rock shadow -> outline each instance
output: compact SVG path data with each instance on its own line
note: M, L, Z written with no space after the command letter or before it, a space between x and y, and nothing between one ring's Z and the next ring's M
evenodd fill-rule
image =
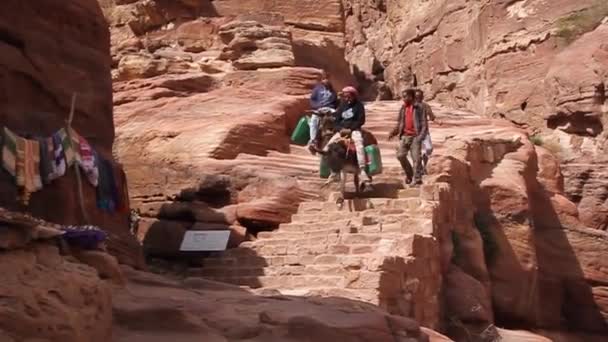
M541 326L547 321L550 325L565 326L570 330L590 332L608 332L608 312L603 312L598 305L593 290L594 286L608 286L608 284L601 284L583 269L577 254L582 254L580 245L577 251L569 241L578 234L588 235L576 227L570 227L562 223L548 193L537 183L534 191L529 194L532 214L532 229L540 282L539 290L540 310L539 317L542 317ZM541 313L548 308L559 309L559 322L556 317L546 318Z
M492 188L481 189L477 183L475 223L481 234L484 245L484 252L492 282L493 303L497 325L517 329L544 328L591 332L607 332L608 328L606 317L597 304L593 291L593 286L601 285L587 275L579 259L582 247L574 248L570 240L576 238L576 234L586 234L575 227L571 227L561 220L551 200L553 194L545 190L536 177L536 170L526 177L527 199L528 207L521 212L497 213L492 210Z

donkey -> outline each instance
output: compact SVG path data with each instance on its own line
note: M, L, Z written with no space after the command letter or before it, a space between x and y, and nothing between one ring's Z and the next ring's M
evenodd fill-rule
M314 147L316 152L317 152L324 147L334 134L335 120L333 114L335 111L334 109L326 108L321 108L323 109L308 111L307 114L310 115L316 115L319 119L319 128L317 132L317 136L313 138L315 138L316 144Z
M358 197L361 192L364 191L368 184L364 182L360 182L360 176L359 178L360 169L357 160L356 152L350 147L350 137L348 132L344 132L341 139L331 144L327 147L327 151L318 151L326 161L328 166L331 171L339 176L339 187L340 197L335 201L339 208L342 208L345 200L345 195L346 179L348 174L353 174L354 183L356 196ZM330 179L321 187L328 187L334 180Z

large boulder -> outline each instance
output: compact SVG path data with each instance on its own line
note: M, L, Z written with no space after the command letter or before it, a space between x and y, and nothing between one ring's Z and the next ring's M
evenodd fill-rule
M127 271L131 285L129 290L117 289L114 293L115 341L147 341L159 336L178 336L184 341L196 341L205 335L205 341L219 341L237 340L294 342L299 341L341 341L348 342L363 341L392 342L397 338L404 341L428 341L428 337L416 322L406 318L389 315L374 306L365 303L338 298L302 298L273 295L268 297L256 296L245 290L235 286L207 281L200 278L189 278L183 281L174 281L150 274Z
M44 245L31 245L24 249L0 253L0 267L4 275L0 290L1 297L9 299L0 309L0 314L3 318L0 324L0 338L3 332L12 338L7 341L19 341L44 337L48 341L56 342L63 341L69 342L90 341L102 342L110 339L112 319L110 287L98 277L96 270L85 265L69 261L60 255L58 249L50 244Z
M227 248L234 248L247 239L247 232L246 228L236 223L231 225L219 223L197 222L177 221L158 219L144 218L140 222L137 234L143 246L144 251L148 256L167 257L175 257L184 256L187 254L180 251L181 244L187 231L206 231L210 230L217 231L229 231L230 233Z
M267 181L279 173L264 170L283 166L272 162L251 165L235 160L244 155L266 156L274 151L286 152L290 150L289 134L307 107L310 90L319 78L320 70L308 67L294 67L296 60L290 25L318 25L332 31L332 42L342 42L339 1L331 1L322 14L306 6L310 4L273 4L272 9L264 2L238 2L228 1L188 3L180 2L103 0L101 4L112 31L112 49L117 135L116 153L125 166L130 181L129 188L134 207L143 215L163 222L204 221L189 209L194 201L205 202L214 207L235 204L238 224L257 230L269 229L288 221L302 199L308 195L299 190L294 178L281 176L277 181ZM230 174L237 184L218 195L199 189L197 182L200 174ZM318 66L319 59L309 63L303 63L299 65ZM301 36L299 42L313 40ZM223 222L228 226L234 226L234 222Z
M294 65L294 57L292 49L291 38L290 32L280 27L267 26L253 21L246 21L242 22L236 21L223 25L219 30L219 35L226 45L218 59L231 61L235 68L242 70L254 70L260 68L268 68Z
M608 38L608 23L601 25L592 32L584 35L555 57L544 81L548 101L551 106L548 111L546 117L549 126L576 135L595 137L603 132L603 117L606 113L604 106L606 99L606 88L608 81L608 46L605 42ZM571 66L566 68L565 64Z
M0 286L0 295L4 301L0 308L0 340L10 342L36 340L43 338L47 341L54 342L64 341L71 342L87 341L96 342L109 341L112 332L111 287L99 277L120 281L122 274L116 259L102 251L84 251L79 255L88 261L82 265L70 254L67 248L61 250L57 247L63 233L58 226L27 215L1 209L0 214L1 229L0 240L0 270L4 276ZM95 269L85 264L96 265ZM111 262L98 262L103 259Z

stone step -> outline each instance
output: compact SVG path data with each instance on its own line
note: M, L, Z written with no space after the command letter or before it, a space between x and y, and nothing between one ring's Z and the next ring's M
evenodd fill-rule
M327 236L331 234L341 233L343 234L351 232L347 229L331 228L330 229L324 228L312 230L302 232L280 231L281 230L266 232L262 232L258 233L257 238L261 240L270 239L279 239L283 238L292 239L307 237L312 237Z
M211 257L204 259L204 263L203 267L189 270L190 275L194 276L204 274L210 275L243 276L267 274L276 274L282 270L270 270L275 269L289 270L301 272L303 267L316 266L308 269L308 270L317 274L325 271L331 268L338 268L350 271L364 270L369 271L379 271L381 266L378 262L378 255L370 254L338 254L336 253L343 252L342 248L332 248L329 253L334 252L335 254L307 255L284 255L280 256L256 257L237 256L233 257ZM405 259L412 259L408 257Z
M336 234L319 237L297 239L274 239L258 240L254 242L244 242L238 248L230 249L222 253L221 257L238 258L252 258L251 262L245 264L265 265L267 257L280 256L316 256L328 254L335 255L358 255L378 252L384 254L399 248L399 253L410 253L415 239L412 234L397 232L399 233L359 233L342 235Z
M322 222L316 224L304 223L300 223L294 222L281 224L276 232L295 232L316 231L322 229L337 229L339 230L354 227L360 227L370 220L364 218L360 216L354 216L343 219L339 219L334 221L330 221Z
M294 265L335 265L339 264L352 268L371 267L370 263L374 262L375 257L392 255L404 257L429 258L438 257L437 241L429 235L411 234L404 233L392 234L354 234L338 238L304 239L297 244L262 246L258 248L240 247L212 255L204 260L204 267L237 268L245 268L272 267Z
M188 276L217 277L270 276L302 276L306 275L325 276L339 276L343 277L349 273L348 269L340 264L326 265L319 265L312 264L308 265L288 265L265 267L234 267L230 268L220 267L205 267L198 269L188 271Z
M380 224L380 231L383 233L391 233L414 234L429 235L433 235L434 231L434 227L432 219L426 218L411 218L413 219L404 220L390 223L386 223Z
M247 286L253 288L275 288L288 289L307 288L311 289L318 288L334 288L345 287L346 283L346 279L344 277L336 276L310 276L305 276L221 276L217 276L207 277L208 279L221 282L229 283L242 286Z
M242 242L239 248L246 248L256 252L262 256L280 253L281 254L302 254L302 250L311 251L306 254L319 254L319 250L327 250L334 245L338 245L348 247L352 245L360 245L369 246L370 251L364 253L371 253L377 246L381 240L389 240L400 241L404 240L408 237L400 232L390 233L360 233L342 234L337 232L319 236L300 238L282 238L261 239L254 241Z
M418 199L414 201L397 204L389 204L385 206L382 204L375 204L379 206L367 209L360 211L353 211L346 206L340 209L334 202L327 205L327 209L318 212L310 211L312 212L299 213L292 216L292 223L304 223L308 224L329 223L345 220L359 218L360 216L364 220L363 225L366 219L381 217L386 215L407 214L412 217L416 216L417 211L420 207L421 203Z
M286 296L309 297L342 297L365 302L375 305L380 305L380 292L376 289L355 289L357 290L342 288L323 288L313 289L301 288L299 289L277 289L282 295Z
M411 219L418 219L419 217L410 213L406 213L402 210L383 210L383 215L357 215L361 213L349 213L353 216L343 219L338 219L333 221L311 222L294 222L280 225L277 231L280 232L301 232L316 231L322 229L338 229L342 231L347 231L356 232L364 230L371 226L375 226L379 224L384 224L402 222ZM369 228L373 230L375 228ZM310 215L311 217L315 215Z
M399 191L404 189L404 178L401 176L396 176L392 178L384 180L374 180L373 187L366 188L364 192L357 194L355 192L354 184L347 182L344 197L348 199L389 198L399 198ZM339 186L336 182L327 189L333 190L327 198L328 201L335 201L338 197L339 192L336 192Z
M298 215L309 213L320 213L324 214L336 212L364 212L369 210L386 209L404 209L415 210L420 206L421 202L418 198L401 198L397 199L375 198L368 198L366 199L359 199L345 200L341 208L334 201L324 202L305 202L299 205L298 214L293 216L292 221L296 221L300 216Z
M271 232L262 232L258 234L258 239L262 240L269 239L297 239L319 237L338 234L375 233L394 233L417 234L429 235L433 234L433 223L431 219L421 218L391 219L391 217L385 217L386 221L371 225L351 226L313 229L298 231L292 230L286 231L281 229Z
M349 201L357 202L361 202L372 198L389 200L390 199L395 199L400 198L404 199L409 198L419 198L421 194L421 188L404 188L401 179L391 179L390 182L384 183L375 183L373 189L367 190L356 197L354 193L346 193L344 197ZM337 199L342 196L340 192L334 191L329 193L328 197L326 202L331 202L335 203Z
M298 290L305 290L308 295L335 296L344 297L344 293L340 293L337 289L348 290L363 290L364 297L374 294L383 286L383 281L395 278L387 276L384 272L350 271L339 266L293 266L288 267L269 269L249 269L233 270L209 269L191 272L189 276L201 276L208 279L256 288L278 289L282 294L296 294Z
M294 267L281 269L277 269L275 274L263 275L249 275L237 273L214 273L208 271L208 275L202 274L207 279L255 288L270 288L279 289L283 293L288 293L295 290L315 290L315 292L308 292L327 296L331 293L339 293L334 291L340 288L347 290L367 290L367 294L374 293L371 291L389 287L398 288L399 278L395 275L387 272L351 271L334 267L329 267L323 268L317 267L313 268L304 267ZM319 274L304 273L308 270L319 273ZM391 286L387 282L395 283Z
M399 190L398 195L399 198L416 198L420 197L420 192L421 194L420 188L406 188L408 189L403 189Z

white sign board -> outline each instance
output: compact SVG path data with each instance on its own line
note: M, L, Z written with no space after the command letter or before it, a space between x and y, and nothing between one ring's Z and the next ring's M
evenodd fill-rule
M221 231L186 231L180 247L180 251L222 251L226 249L230 233L229 229Z

